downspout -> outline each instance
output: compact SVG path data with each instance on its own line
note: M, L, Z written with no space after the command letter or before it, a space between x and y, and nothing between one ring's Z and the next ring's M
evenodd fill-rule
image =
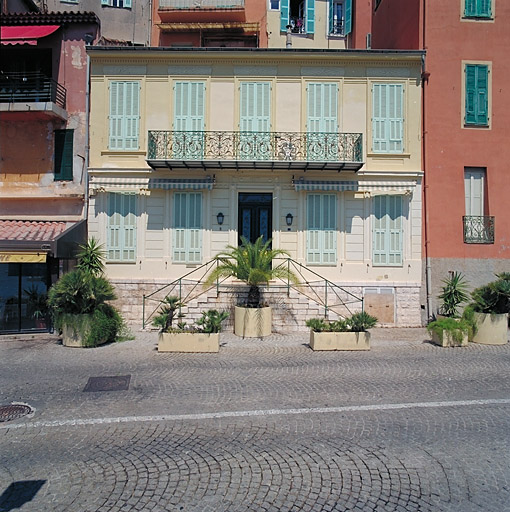
M90 126L90 57L87 51L86 58L86 106L85 104L86 114L85 139L86 143L85 150L85 194L84 217L88 227L89 196L89 174L88 170L89 168L90 132L89 124Z

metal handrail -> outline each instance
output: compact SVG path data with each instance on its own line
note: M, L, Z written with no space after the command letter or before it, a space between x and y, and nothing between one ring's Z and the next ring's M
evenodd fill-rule
M245 5L245 0L159 0L158 10L190 10L201 9L205 10L216 9L242 9Z

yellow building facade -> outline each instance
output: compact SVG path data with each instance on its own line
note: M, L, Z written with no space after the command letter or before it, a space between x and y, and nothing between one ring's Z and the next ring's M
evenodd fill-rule
M91 73L88 235L101 240L107 251L107 275L118 288L124 314L132 321L141 321L143 296L183 277L195 273L229 245L238 246L241 235L252 240L261 235L289 253L293 264L302 269L304 282L329 283L365 300L365 309L379 317L383 324L420 325L421 239L421 193L420 94L421 52L407 52L196 49L184 50L121 48L89 48ZM325 310L296 299L291 321L281 319L287 329L304 329L304 319ZM208 292L208 304L218 308L218 297ZM200 298L193 297L189 308L199 307Z

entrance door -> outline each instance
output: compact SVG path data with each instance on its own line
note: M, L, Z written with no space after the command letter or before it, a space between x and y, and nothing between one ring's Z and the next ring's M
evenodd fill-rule
M238 228L239 244L241 244L241 235L251 242L255 242L258 237L262 236L265 242L272 237L272 193L239 193L238 222Z

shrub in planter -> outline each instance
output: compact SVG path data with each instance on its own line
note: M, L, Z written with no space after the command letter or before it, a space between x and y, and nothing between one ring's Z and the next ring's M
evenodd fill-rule
M467 320L451 318L442 318L428 324L427 329L431 336L433 342L443 347L460 346L467 346L469 334L472 332L472 325Z
M468 285L462 273L458 272L454 272L449 278L442 280L443 285L441 294L437 297L442 301L439 311L439 314L447 317L453 317L455 318L459 316L458 308L464 303L468 302L469 298L467 291Z

